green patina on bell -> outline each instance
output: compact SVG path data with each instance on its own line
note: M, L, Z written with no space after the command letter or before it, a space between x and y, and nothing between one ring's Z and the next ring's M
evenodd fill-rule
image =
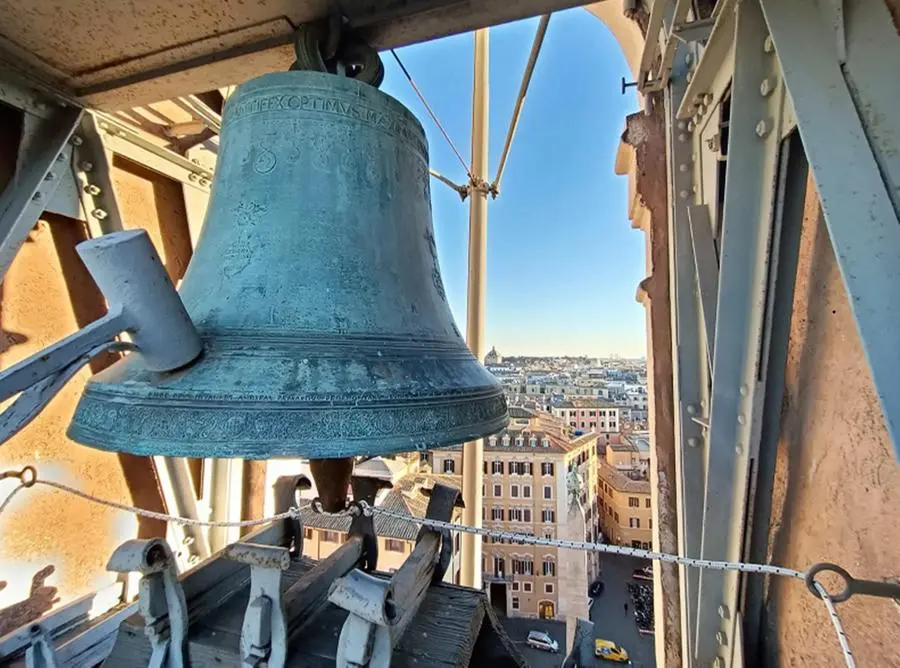
M401 103L365 83L332 75L301 71L269 74L246 83L228 100L224 112L219 159L205 225L180 290L182 299L203 340L204 352L195 364L174 373L153 373L136 352L90 379L68 432L75 441L108 450L153 455L257 459L282 456L326 458L381 454L454 444L499 431L508 421L506 402L499 384L472 356L453 321L439 273L431 217L427 143L420 123Z

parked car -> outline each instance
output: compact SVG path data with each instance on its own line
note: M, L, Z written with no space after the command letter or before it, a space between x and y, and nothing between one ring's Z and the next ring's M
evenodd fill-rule
M602 639L595 639L595 656L604 660L617 663L631 664L628 653L624 648L611 641Z
M530 631L527 637L526 644L537 649L554 653L558 653L559 649L559 645L557 641L553 640L546 632L538 631Z
M643 568L637 569L634 570L632 576L634 579L652 581L653 577L652 566L648 566Z
M604 589L604 584L602 580L598 579L591 583L588 590L589 596L593 598L598 597L603 593Z

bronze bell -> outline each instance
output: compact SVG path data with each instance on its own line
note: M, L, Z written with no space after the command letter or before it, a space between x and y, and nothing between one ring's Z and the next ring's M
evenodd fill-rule
M90 379L67 433L76 441L102 449L148 455L261 459L274 457L339 458L420 450L462 442L502 430L508 419L506 401L497 380L471 355L454 323L439 272L431 218L427 144L421 124L401 103L371 86L351 79L305 70L264 75L241 86L225 105L219 155L206 222L179 292L205 346L198 361L170 374L150 371L136 352Z

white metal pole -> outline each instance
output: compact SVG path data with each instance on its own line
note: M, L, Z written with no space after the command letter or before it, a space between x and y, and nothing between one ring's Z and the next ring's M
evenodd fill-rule
M486 287L487 209L488 133L489 34L487 28L475 31L473 94L471 173L468 263L467 322L467 344L476 357L481 361L485 355L484 318ZM465 443L463 450L463 497L465 504L463 522L470 526L482 527L483 439ZM461 584L479 589L482 587L482 536L464 533L461 542Z

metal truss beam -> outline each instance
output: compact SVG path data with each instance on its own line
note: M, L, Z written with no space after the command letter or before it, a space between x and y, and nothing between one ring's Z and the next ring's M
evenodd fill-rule
M719 265L716 253L708 204L687 207L687 215L690 226L690 231L697 285L705 330L708 365L712 368L714 353L714 336L716 325L716 302L717 298Z
M677 51L666 96L669 191L669 249L670 293L672 308L675 451L677 479L676 495L679 523L677 534L680 555L696 557L700 555L702 518L704 449L702 429L693 419L704 402L706 384L702 359L700 322L692 259L693 252L687 211L693 189L691 136L684 121L676 121L675 115L687 85L687 57L690 49L682 45ZM691 631L696 625L698 580L698 570L680 566L679 570L682 654L686 663L693 654L694 639Z
M78 187L81 203L91 236L96 237L106 233L123 230L123 222L111 176L112 167L111 163L112 153L105 148L102 141L96 119L93 114L87 113L82 116L79 131L74 140L75 148L72 163L72 169Z
M839 60L839 49L822 35L832 34L812 0L763 0L762 5L793 105L827 227L883 412L886 426L894 445L896 455L900 458L900 356L897 349L897 332L900 327L900 223L884 177L900 178L897 168L883 170L867 136L872 124L864 122L845 80ZM882 146L882 154L900 151L895 138L892 145ZM890 86L890 77L882 84ZM884 105L882 111L892 113Z
M720 0L718 6L723 7L716 16L716 20L679 107L676 115L678 119L688 119L694 114L693 108L702 98L704 94L708 93L718 70L727 65L727 61L733 56L734 33L735 27L735 14L734 7L736 0Z
M760 84L775 77L778 67L773 53L765 51L766 27L758 0L743 0L738 4L735 19L734 65L725 184L708 437L706 459L701 558L737 561L742 555L751 470L750 461L758 449L759 427L765 387L761 380L760 362L762 342L766 337L766 296L769 279L769 255L780 140L779 120L783 87L763 94ZM700 578L695 657L700 665L733 665L736 632L739 579L737 572L702 570Z
M0 282L5 275L22 244L49 202L61 179L61 171L67 169L71 151L70 138L77 127L83 110L73 107L60 107L41 123L44 127L36 133L16 173L0 197Z

